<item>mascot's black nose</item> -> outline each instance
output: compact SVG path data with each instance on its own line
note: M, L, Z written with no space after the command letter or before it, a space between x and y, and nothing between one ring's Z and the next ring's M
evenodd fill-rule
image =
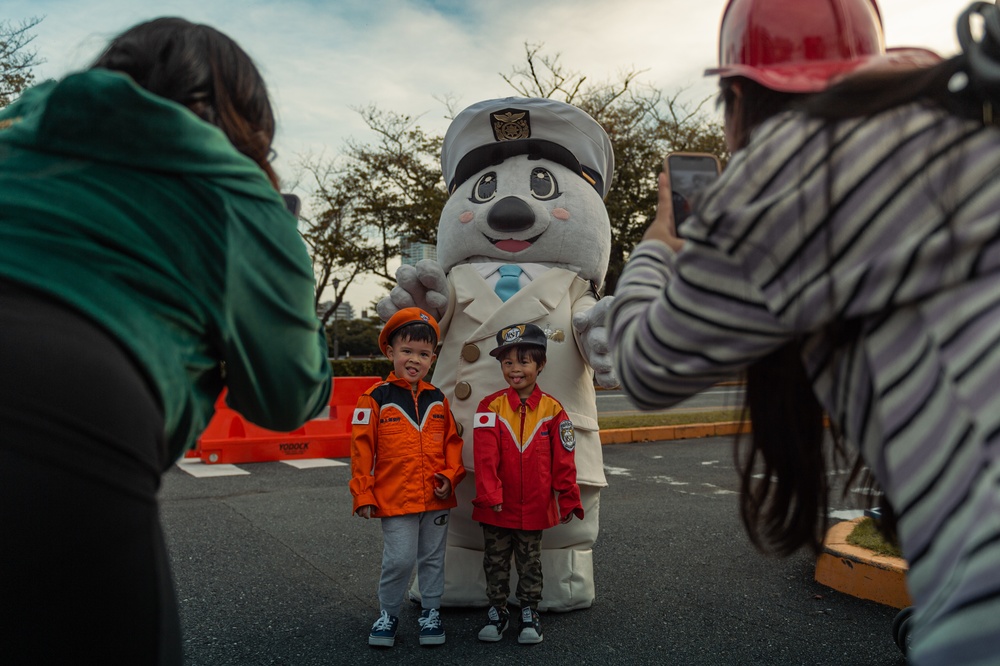
M520 198L508 196L494 204L487 215L487 221L490 228L499 232L512 233L526 230L532 227L535 222L535 218L531 208Z

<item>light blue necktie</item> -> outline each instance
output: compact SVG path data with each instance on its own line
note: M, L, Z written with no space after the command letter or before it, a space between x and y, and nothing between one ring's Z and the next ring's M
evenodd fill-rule
M522 271L521 268L515 265L503 265L499 267L500 278L494 288L496 294L505 302L519 289L519 277Z

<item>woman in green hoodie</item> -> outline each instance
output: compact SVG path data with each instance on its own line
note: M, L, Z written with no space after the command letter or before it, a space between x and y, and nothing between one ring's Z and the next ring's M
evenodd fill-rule
M114 39L90 69L32 88L0 113L0 604L0 645L8 663L74 663L92 658L106 664L178 664L181 660L178 613L155 499L161 475L195 440L212 415L214 399L227 386L229 404L255 423L276 430L290 430L318 414L327 403L331 384L325 339L313 307L314 280L306 248L277 189L277 178L268 162L275 123L264 82L250 58L235 42L212 28L165 17L136 26Z

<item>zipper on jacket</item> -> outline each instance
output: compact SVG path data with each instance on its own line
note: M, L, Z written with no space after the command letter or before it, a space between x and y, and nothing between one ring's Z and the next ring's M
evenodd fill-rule
M425 457L423 453L424 435L422 424L423 424L423 417L420 413L418 396L419 390L419 385L415 387L411 387L411 393L414 403L414 411L417 421L417 431L419 447L419 455L422 479L424 473ZM422 511L428 510L428 498L425 493L426 487L425 482L420 484L420 498L423 505ZM431 481L432 486L434 481ZM431 494L433 497L433 490Z
M520 420L519 429L520 451L519 462L521 470L520 479L520 493L521 523L523 528L524 519L525 505L524 480L525 476L524 467L524 452L525 448L524 435L524 426L526 418L526 405L522 398L519 410L519 416Z

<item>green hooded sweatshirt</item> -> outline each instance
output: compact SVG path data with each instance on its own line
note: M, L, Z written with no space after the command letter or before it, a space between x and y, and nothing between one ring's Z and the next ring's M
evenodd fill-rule
M256 424L276 430L290 430L318 414L327 403L331 386L326 342L313 307L314 280L309 255L291 214L260 168L231 145L224 133L184 107L143 90L124 74L94 69L33 87L0 113L0 277L46 293L94 320L129 350L161 400L172 460L194 443L213 413L213 404L225 384L230 405Z

